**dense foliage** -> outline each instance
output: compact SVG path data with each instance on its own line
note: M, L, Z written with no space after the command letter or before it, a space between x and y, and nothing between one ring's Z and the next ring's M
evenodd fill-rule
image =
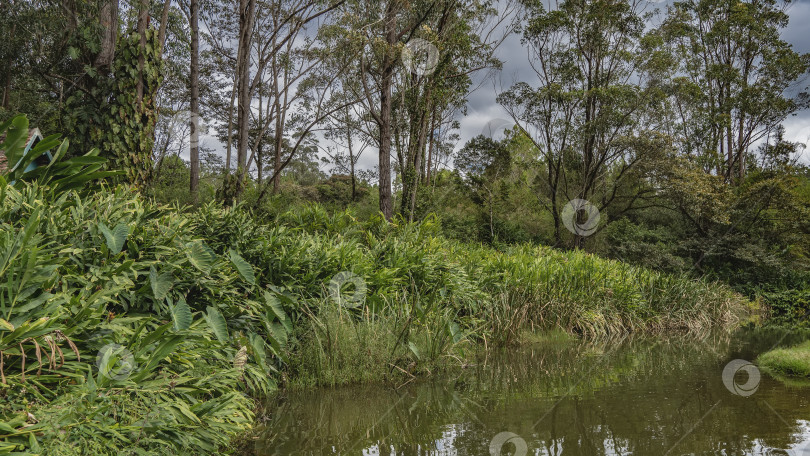
M780 34L788 24L787 1L684 0L653 13L643 3L607 0L516 1L288 0L140 0L10 0L0 6L0 150L7 163L0 184L0 453L111 454L126 448L135 454L205 454L234 451L226 445L252 428L255 401L282 385L321 385L416 376L467 363L475 347L512 344L542 329L594 338L630 332L697 331L735 324L766 311L769 325L805 325L810 308L810 174L799 156L808 144L786 140L785 120L807 107L810 97L798 85L810 67L810 55L798 53ZM489 119L481 135L460 143L460 122L483 72L501 68L497 49L516 31L528 58L522 76L494 98L511 120ZM66 130L79 149L52 135L30 145L28 119L44 130ZM205 146L201 135L221 144Z
M210 203L188 213L144 199L130 188L101 188L91 193L55 192L34 182L0 186L0 394L5 398L0 413L0 450L50 454L113 454L126 447L136 454L212 453L252 427L254 402L285 382L296 384L334 384L434 371L469 356L476 340L494 345L518 341L523 331L556 328L592 336L630 331L697 330L732 324L751 311L746 301L723 285L650 271L586 254L525 245L500 250L446 239L433 218L419 223L389 223L380 216L361 223L351 212L330 213L316 204L262 219L245 208ZM337 277L357 277L342 287Z

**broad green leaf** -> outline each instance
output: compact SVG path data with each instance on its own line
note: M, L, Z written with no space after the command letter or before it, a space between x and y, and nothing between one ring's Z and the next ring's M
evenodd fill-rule
M255 283L255 276L254 271L251 265L234 250L229 250L229 256L231 261L240 274L246 281L252 285L256 284Z
M227 324L221 313L215 307L209 306L207 308L207 313L203 316L217 338L220 342L225 343L229 341L229 334Z
M103 222L99 222L98 227L106 239L107 246L114 255L120 253L124 246L129 233L129 226L122 223L118 224L111 232L109 229Z
M186 336L180 335L176 335L161 340L160 345L155 349L150 351L151 355L146 364L142 368L138 375L131 379L136 383L141 381L151 374L160 362L162 360L172 353L177 346L178 345L185 340Z
M175 305L171 309L171 313L175 331L185 330L189 328L192 322L192 315L191 310L184 298L181 297Z
M265 301L272 310L275 315L284 326L288 332L292 331L291 324L287 315L283 309L278 299L269 292L265 291L264 294Z
M173 276L169 273L166 272L158 274L154 267L150 267L150 281L154 296L157 301L162 301L167 295L173 284Z
M249 333L249 341L252 348L254 356L258 365L268 374L268 369L273 369L267 363L266 344L262 337L254 333Z
M29 447L34 453L38 453L42 450L36 438L35 433L34 434L33 432L29 434Z
M216 259L214 253L200 241L195 241L186 245L187 249L187 253L190 261L196 268L205 273L209 272Z
M270 332L270 335L274 341L278 346L280 348L286 345L288 338L288 331L280 323L274 322L270 324L269 323L268 328Z
M0 329L4 329L10 331L14 331L14 329L15 329L13 325L7 321L3 319L0 319Z
M16 431L13 427L8 424L4 422L0 422L0 431L8 433L15 433Z

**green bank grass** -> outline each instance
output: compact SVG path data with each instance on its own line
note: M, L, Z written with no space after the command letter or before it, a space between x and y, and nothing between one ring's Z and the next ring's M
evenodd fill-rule
M810 340L799 345L787 348L778 348L762 354L757 359L759 366L769 372L784 376L810 378Z

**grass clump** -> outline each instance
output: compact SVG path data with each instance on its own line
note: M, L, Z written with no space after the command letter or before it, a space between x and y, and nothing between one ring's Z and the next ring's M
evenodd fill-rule
M760 367L772 373L779 375L793 377L802 377L810 379L810 340L801 344L792 347L784 348L778 348L759 355L757 361Z

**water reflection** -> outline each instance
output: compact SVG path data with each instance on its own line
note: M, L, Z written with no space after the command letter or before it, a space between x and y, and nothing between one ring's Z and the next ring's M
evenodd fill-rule
M525 440L529 455L753 455L800 454L800 447L810 443L810 389L790 387L763 374L757 392L749 397L736 396L725 387L720 373L730 359L753 359L758 351L772 347L772 340L753 333L740 336L715 336L704 339L682 338L534 347L490 356L456 378L408 385L401 388L366 386L284 393L269 403L270 419L262 425L255 452L260 455L489 455L493 438L501 432L511 432ZM521 454L518 440L505 442L501 454Z

